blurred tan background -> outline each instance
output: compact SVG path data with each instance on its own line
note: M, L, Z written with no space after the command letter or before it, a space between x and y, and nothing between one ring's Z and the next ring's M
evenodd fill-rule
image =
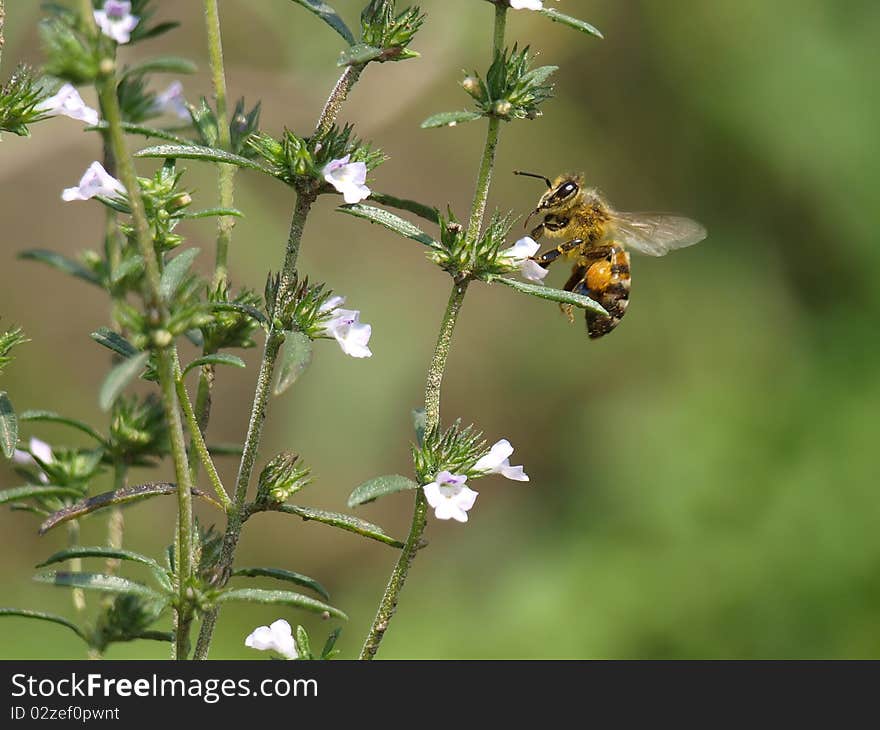
M539 182L514 178L510 170L583 170L620 208L670 210L698 218L710 230L707 242L663 259L636 259L631 307L621 327L601 341L588 342L581 319L572 327L551 303L522 297L503 287L472 286L457 333L444 386L443 417L476 422L490 440L509 437L533 481L484 480L469 524L429 522L430 548L420 553L380 655L386 658L685 658L876 657L880 652L880 505L877 461L880 349L876 215L880 98L875 91L880 5L869 0L564 1L558 8L597 24L607 40L593 40L528 12L511 13L508 36L541 51L540 63L558 64L557 93L541 120L504 126L490 205L526 213L542 189ZM351 488L373 475L409 471L410 409L417 406L450 281L427 262L419 245L335 212L329 199L321 202L307 225L302 270L341 292L374 328L370 361L346 359L332 342L318 343L314 365L287 395L273 401L260 464L283 447L301 453L320 479L298 501L341 510ZM98 290L15 256L20 249L45 246L68 254L100 246L100 206L62 203L59 196L99 154L97 139L68 119L38 124L30 141L6 135L0 148L0 314L32 337L3 378L17 408L50 408L104 426L96 396L108 359L87 334L107 321L107 301ZM430 19L414 44L422 59L368 68L342 115L391 157L370 182L374 189L453 208L466 218L485 125L422 132L418 122L434 112L467 108L468 98L457 86L462 69L487 68L493 8L475 0L423 0ZM335 77L340 38L289 0L221 2L230 96L264 101L263 129L308 132ZM278 566L316 576L350 617L339 645L350 658L359 648L396 555L390 548L283 515L257 516L245 531L238 564ZM237 176L236 204L247 216L237 225L231 259L235 282L262 289L266 271L281 261L291 203L291 192L276 182L245 171ZM35 517L3 511L0 516L0 604L73 613L68 591L30 583L33 565L64 545L62 533L37 538ZM182 19L182 29L136 48L139 54L179 53L197 60L201 73L183 80L190 101L210 92L199 2L160 3L160 15ZM249 350L247 371L221 371L210 441L242 441L260 353ZM6 618L2 657L81 657L81 646L65 629ZM246 632L281 615L308 625L316 644L331 627L293 612L241 606L223 611L214 657L259 657L242 645ZM156 555L172 538L174 500L156 500L127 511L129 548ZM10 0L3 78L17 58L39 64L37 1ZM398 495L358 512L395 535L406 534L412 500ZM188 178L201 208L215 204L214 170L190 162ZM213 222L197 222L186 229L207 270L213 249ZM166 647L148 642L111 648L109 658L165 657ZM353 27L363 1L335 0L333 4ZM84 545L103 541L102 519L84 524ZM44 427L25 431L59 443L70 431ZM0 466L0 485L15 486L15 476Z

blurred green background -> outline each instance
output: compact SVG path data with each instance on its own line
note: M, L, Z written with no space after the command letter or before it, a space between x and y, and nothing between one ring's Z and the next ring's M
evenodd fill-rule
M556 95L540 120L504 126L490 205L526 213L541 191L540 183L512 177L514 167L550 174L580 169L622 209L674 210L706 223L709 240L665 259L636 259L631 307L621 327L601 341L588 342L581 319L572 327L553 305L499 287L471 287L444 380L443 418L476 422L491 441L507 436L532 479L528 485L487 478L469 524L432 522L381 652L383 658L688 658L877 657L880 653L880 504L877 461L880 352L877 234L880 102L875 86L880 4L869 0L564 1L556 7L600 26L607 39L598 42L529 12L511 13L508 36L541 51L540 62L560 65ZM449 284L416 244L333 211L330 199L320 202L308 224L301 261L303 271L341 291L374 327L372 360L346 359L332 341L317 345L314 365L289 394L273 401L260 464L283 447L301 453L320 478L299 501L340 510L351 488L372 475L409 471L410 409L417 406ZM107 321L107 302L99 291L15 256L22 248L47 247L69 254L98 246L102 217L99 205L62 204L58 196L99 153L97 139L67 119L38 124L30 141L6 135L0 148L0 313L32 337L3 379L18 409L49 408L103 425L96 394L108 360L87 334ZM371 181L374 189L468 212L485 125L422 132L418 123L433 112L466 108L460 69L487 68L492 6L475 0L423 0L430 19L414 45L422 59L368 68L342 115L391 157ZM221 7L230 96L264 101L263 129L308 132L335 77L339 38L290 0L224 0ZM238 564L279 566L316 576L350 617L339 644L348 658L356 654L397 554L390 548L283 515L264 515L245 529ZM279 265L292 201L290 191L273 180L239 172L236 203L247 215L236 228L231 261L235 282L262 289L266 270ZM36 517L3 511L0 516L0 604L74 613L68 592L30 582L34 564L64 545L63 533L36 537ZM183 81L190 101L210 91L199 2L159 3L161 15L182 19L182 29L137 48L143 54L182 52L198 61L201 73ZM212 441L242 441L259 352L247 352L248 370L221 371L210 435ZM82 648L64 628L5 618L1 657L82 657ZM234 607L223 612L213 657L259 657L242 643L251 628L281 616L307 624L316 642L332 627L310 617L268 608ZM172 538L174 501L166 498L126 510L128 547L156 555ZM38 2L10 1L3 76L17 58L39 64ZM360 509L396 536L407 530L412 500L398 495ZM192 162L188 174L202 208L215 204L214 171ZM165 657L166 647L149 642L112 647L109 658ZM200 221L186 230L208 267L214 224ZM103 519L84 524L84 545L103 542ZM355 25L361 0L334 0L337 10ZM24 432L58 443L71 432L45 427ZM0 485L15 486L15 476L0 466ZM555 270L548 281L561 286L566 272Z

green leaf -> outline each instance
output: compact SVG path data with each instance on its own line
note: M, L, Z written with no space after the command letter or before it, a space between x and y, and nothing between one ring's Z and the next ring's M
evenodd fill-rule
M85 589L118 594L129 594L138 596L161 603L165 603L166 599L162 594L145 585L119 576L96 573L50 571L36 574L33 579L38 582L54 584L59 586Z
M426 410L422 408L412 410L413 423L416 436L417 444L421 447L424 441L427 424Z
M258 163L241 156L218 149L191 144L182 144L178 145L171 144L149 147L139 151L133 156L144 158L187 159L203 160L218 163L232 164L239 167L257 170L272 175L271 171Z
M234 311L248 315L262 324L268 324L268 320L264 314L258 309L252 306L231 302L215 302L210 305L211 309L215 311Z
M181 253L167 263L161 276L160 285L160 295L164 301L170 302L191 267L193 262L200 252L199 248L190 248Z
M0 447L7 459L11 459L14 453L18 439L18 424L15 412L10 399L5 391L0 391Z
M397 548L403 547L403 543L389 536L378 526L356 517L349 515L310 508L300 507L295 505L283 504L276 508L277 511L295 515L306 521L311 520L364 536Z
M210 217L234 217L243 218L244 214L236 208L222 208L221 207L208 209L184 213L180 218L187 219L198 219Z
M143 371L149 359L149 352L142 352L137 355L126 360L117 365L110 371L101 387L99 395L99 406L104 411L108 411L126 386Z
M374 192L370 196L370 200L386 206L409 211L435 224L439 225L440 221L439 211L437 208L425 205L418 202L406 199L401 199L387 194Z
M183 371L184 375L193 369L207 365L227 365L245 369L246 365L241 358L234 355L221 353L216 353L201 357L189 363Z
M419 485L410 478L400 475L385 475L370 480L357 487L350 495L347 505L351 508L373 501L380 497L397 492L418 489Z
M66 417L51 411L43 410L29 410L19 414L19 420L23 422L50 422L69 426L82 432L88 435L103 445L107 445L104 437L89 425L76 419Z
M312 340L302 332L287 332L280 354L280 362L278 368L278 376L273 391L276 396L283 394L298 378L311 362L313 347Z
M191 141L173 134L165 130L149 127L142 125L125 122L123 122L121 126L126 133L140 135L149 138L161 139L179 145L190 145ZM110 127L106 121L101 121L96 125L85 127L85 131L92 131L105 130Z
M425 129L443 127L454 127L461 123L473 121L482 118L483 114L479 112L469 111L458 111L454 112L446 112L433 115L422 122L421 128Z
M570 304L601 315L608 315L605 309L591 298L575 293L522 282L504 277L492 276L488 281L492 282L497 281L523 293L540 298L566 304Z
M224 592L217 599L218 603L223 603L231 601L244 601L256 603L289 605L317 613L327 612L331 615L344 620L348 618L345 613L329 605L304 595L286 591L272 591L260 589L232 589Z
M79 518L101 509L111 506L116 506L156 496L177 494L176 484L163 482L145 484L114 490L81 500L54 513L42 523L39 529L39 534L44 534L51 529L70 520ZM207 498L206 494L200 490L192 489L192 494L198 497ZM38 489L48 489L51 487L30 487ZM58 486L50 489L60 489Z
M0 607L0 616L7 616L31 618L53 623L70 628L75 634L88 643L88 638L78 626L72 622L60 616L42 612L23 609L7 608Z
M580 31L596 37L600 39L604 39L604 37L598 29L586 22L564 14L552 8L542 8L539 12L553 21L558 22Z
M90 335L94 340L100 344L125 358L131 358L141 353L136 347L123 337L114 331L106 327L102 327Z
M144 265L143 257L139 254L127 258L118 266L113 271L111 277L111 283L117 284L126 277L135 272L143 269Z
M169 56L167 57L157 57L133 65L124 69L121 75L122 78L150 73L194 74L198 70L196 65L191 61L187 59L178 57Z
M416 226L390 212L377 208L361 204L342 205L336 209L344 213L368 220L373 223L381 225L405 237L436 249L440 245Z
M337 66L363 65L381 57L384 52L382 48L379 48L362 43L358 43L342 51L337 62Z
M333 651L336 643L341 633L342 627L338 627L329 634L321 653L321 659L330 659L336 652Z
M243 453L243 446L239 444L234 444L222 443L220 444L208 444L207 446L209 454L213 456L228 456L241 457Z
M40 249L34 249L21 252L18 257L25 260L31 260L44 263L56 269L88 282L97 286L101 286L100 278L79 262L52 251Z
M344 39L351 45L355 44L355 40L350 30L340 16L326 3L321 0L292 0L319 17L332 28Z
M137 634L131 638L135 639L150 640L166 642L172 642L174 639L174 634L171 632L165 632L152 630L148 630Z
M549 66L538 67L530 71L523 76L521 82L537 86L542 85L548 80L551 75L557 71L559 67L557 66L547 65Z
M10 502L21 499L51 497L59 497L70 496L77 497L81 496L82 492L73 488L48 485L27 485L25 486L8 489L0 491L0 504L4 504Z
M307 576L295 572L274 568L258 568L240 568L233 571L232 576L249 577L268 577L291 582L301 586L310 588L329 601L330 596L324 587L317 581Z
M77 546L57 552L34 567L39 568L77 558L96 558L125 560L139 563L147 566L158 573L163 575L167 572L159 563L151 558L132 551L104 546L88 547Z
M314 659L308 634L303 626L297 625L295 633L295 641L298 657L305 660L310 660Z

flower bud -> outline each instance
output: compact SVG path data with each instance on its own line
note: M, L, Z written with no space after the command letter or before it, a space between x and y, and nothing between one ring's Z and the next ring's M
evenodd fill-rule
M505 117L509 115L512 110L512 105L509 101L505 100L500 100L495 103L493 107L493 113L497 116L501 117Z
M167 329L158 329L152 332L152 338L155 345L160 348L168 347L173 342L173 336Z

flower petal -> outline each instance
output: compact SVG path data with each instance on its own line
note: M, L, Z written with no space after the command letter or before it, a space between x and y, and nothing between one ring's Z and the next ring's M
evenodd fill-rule
M478 460L473 467L475 471L487 471L492 472L497 470L502 464L506 460L511 456L514 450L510 443L507 439L501 439L492 446L489 452Z
M547 268L543 267L533 260L529 258L520 263L520 274L527 280L538 282L542 282L549 272Z

